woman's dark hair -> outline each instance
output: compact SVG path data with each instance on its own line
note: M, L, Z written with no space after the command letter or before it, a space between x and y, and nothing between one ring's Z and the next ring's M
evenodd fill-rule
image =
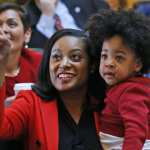
M31 26L36 26L36 24L37 24L41 14L41 11L39 9L36 5L34 0L28 0L24 6L28 11L30 18L32 18L31 22Z
M57 40L65 36L71 36L80 38L85 44L85 50L86 50L89 57L90 64L92 67L93 61L93 55L90 42L87 35L82 31L81 30L69 29L64 29L57 32L49 39L47 44L45 48L42 60L39 72L38 79L37 83L32 87L35 92L41 97L46 100L48 100L54 98L58 95L57 91L52 84L51 81L49 73L49 64L51 52L53 46ZM89 71L90 73L90 70Z
M18 12L18 13L23 24L25 32L30 26L30 19L29 15L27 11L24 7L14 3L8 2L4 3L6 2L0 4L0 13L4 12L5 11L10 9Z
M112 10L103 10L98 13L93 15L88 21L87 26L86 24L86 29L89 33L90 39L91 40L94 47L95 52L97 53L98 57L100 57L100 54L104 40L109 39L116 35L117 35L121 36L126 46L127 46L133 50L137 56L141 61L143 66L141 70L141 73L147 73L150 67L150 19L140 13L131 10L127 11L124 10L116 12Z

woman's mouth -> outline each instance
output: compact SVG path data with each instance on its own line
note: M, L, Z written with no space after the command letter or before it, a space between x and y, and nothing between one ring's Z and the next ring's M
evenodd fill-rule
M60 80L64 82L67 82L71 80L75 75L72 73L59 73L57 76L59 79Z

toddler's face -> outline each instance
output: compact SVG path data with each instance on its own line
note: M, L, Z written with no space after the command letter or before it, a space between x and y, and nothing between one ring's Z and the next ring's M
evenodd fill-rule
M103 43L101 55L100 60L100 65L99 70L102 77L105 81L108 86L112 86L124 80L133 75L141 70L142 65L140 61L136 56L132 50L124 44L123 40L120 35L116 35L109 39L106 39Z

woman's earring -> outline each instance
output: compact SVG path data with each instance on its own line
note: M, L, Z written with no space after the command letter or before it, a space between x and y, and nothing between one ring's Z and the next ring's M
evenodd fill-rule
M28 48L28 43L25 43L24 47L27 48Z

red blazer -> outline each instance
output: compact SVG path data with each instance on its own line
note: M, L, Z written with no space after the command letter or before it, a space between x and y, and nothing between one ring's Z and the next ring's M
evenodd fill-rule
M143 146L145 139L150 139L150 80L149 78L139 77L134 77L136 78L131 78L125 82L123 82L115 86L110 88L107 92L107 94L105 100L106 105L103 111L102 112L100 119L101 119L100 126L101 124L101 131L108 134L120 137L124 137L123 147L122 150L141 150Z
M0 137L2 139L13 139L18 137L24 134L25 142L25 149L28 150L58 150L59 136L59 129L57 104L56 100L48 101L49 102L44 101L32 91L31 90L25 91L21 91L14 102L11 106L11 107L5 109L4 116L3 114L2 116L4 107L2 103L3 103L3 99L5 96L5 84L0 90L0 122L1 120ZM99 131L99 117L98 113L94 112L95 123L97 131L97 135Z
M40 52L35 51L31 49L23 49L21 55L19 62L20 64L20 71L18 75L14 77L7 77L5 78L6 82L6 93L7 97L9 96L13 96L14 94L14 90L13 90L15 82L16 83L20 83L35 82L37 78L38 68L39 70L39 65L41 61L42 56Z

